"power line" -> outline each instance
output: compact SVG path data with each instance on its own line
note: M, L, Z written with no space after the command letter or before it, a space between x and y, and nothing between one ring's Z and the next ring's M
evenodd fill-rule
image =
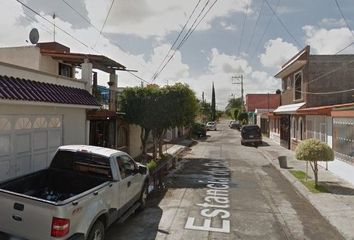
M346 18L343 13L338 1L336 0L334 0L339 11L342 17L345 22L348 29L351 33L354 38L354 34Z
M189 38L191 35L196 29L199 25L204 19L213 7L214 7L218 0L215 0L213 3L205 13L203 16L194 27L189 29L190 31L187 32L187 33L178 46L174 51L174 52L168 60L164 65L163 67L156 76L157 79L157 77L165 68L172 59L174 56L177 50L179 50ZM206 6L205 4L205 6L201 12L202 13Z
M76 13L83 19L91 26L97 31L100 32L100 31L96 26L91 23L91 21L84 16L77 10L65 0L62 0L64 3Z
M140 80L148 84L150 84L150 82L149 82L141 77L140 77L137 75L129 71L128 72L128 73Z
M261 14L263 12L264 6L265 1L263 0L261 6L259 13L257 17L256 23L255 24L253 28L253 30L251 36L251 40L250 40L246 50L246 52L248 52L251 45L253 41L255 33L255 31L258 25Z
M96 47L96 43L97 45L99 39L102 34L103 30L105 26L109 16L112 8L114 4L115 0L112 0L110 7L108 11L105 19L101 29L100 30L99 35L97 39L95 45L94 43L94 47Z
M86 44L81 41L69 33L65 30L57 26L55 27L57 28L75 40L81 44L89 49L91 49L98 53L98 54L102 54L93 48L91 47L90 47ZM32 12L40 17L51 24L53 24L52 22L30 7L24 3L19 0L15 0L23 6L28 9ZM143 82L150 83L137 75L130 72L129 73L140 80L145 81Z
M269 28L274 16L274 11L268 22L267 23L266 27L265 27L261 37L259 40L253 53L252 56L255 55L259 48L259 47L265 36L265 35ZM280 1L281 0L278 0L275 7L275 12L277 11ZM254 59L256 59L255 57Z
M301 45L294 36L289 30L284 23L279 17L276 12L275 12L271 6L268 2L267 0L263 0L265 1L267 5L273 13L273 14L276 18L286 31L293 39L298 46L299 47L301 47Z
M158 71L167 58L170 53L176 44L184 30L189 22L191 18L194 14L195 11L199 5L201 1L202 0L198 0L198 1L189 17L181 30L176 39L170 48L168 52L161 63L160 64L157 69L153 77L152 77L154 80L155 75Z
M250 4L250 0L248 0L247 7L246 5L246 10L244 14L244 17L242 27L240 39L240 42L239 43L237 55L239 56L242 43L244 32L245 25L248 13L249 6Z
M57 28L69 36L73 39L89 49L91 49L95 51L96 53L97 51L80 40L78 39L68 32L60 27L56 26L56 28ZM19 3L26 8L40 17L51 24L53 24L52 22L45 17L43 16L39 13L24 3L19 0L15 0Z
M181 45L182 43L182 46L185 40L186 40L188 35L190 34L192 30L199 18L202 14L207 6L209 4L210 0L207 0L202 9L197 16L192 24L189 28L187 32L184 36L183 38L177 47L174 51L173 53L161 69L157 71L156 72L153 77L152 81L154 81L159 75L162 71L172 59L174 56L176 52Z

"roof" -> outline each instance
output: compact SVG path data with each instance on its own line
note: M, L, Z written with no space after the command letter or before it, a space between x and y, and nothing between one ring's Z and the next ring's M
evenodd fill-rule
M354 103L344 103L346 104L341 104L322 106L314 107L299 109L297 112L297 113L309 115L324 115L331 116L331 112L334 110L350 110L354 107Z
M80 67L81 64L85 62L85 59L89 59L88 60L91 64L92 62L93 68L101 70L110 73L112 73L116 70L122 70L122 71L126 70L126 67L119 63L105 56L101 55L88 54L78 53L74 53L57 51L44 49L41 49L41 54L46 56L50 56L54 59L63 61L63 63L66 63L74 65Z
M65 145L59 147L60 150L79 151L85 151L99 155L107 157L109 157L114 154L120 154L122 155L127 153L114 149L106 148L102 147L87 145Z
M50 56L54 59L62 61L63 63L67 63L76 66L80 67L81 64L85 62L86 58L93 66L93 68L101 70L110 73L114 73L115 70L126 70L126 67L119 63L105 56L101 55L88 54L78 53L71 53L68 47L57 42L43 42L35 45L40 48L40 51L42 55Z
M276 109L280 104L280 94L247 94L246 97L246 104L245 104L247 113L248 112L253 112L257 109Z
M306 104L305 102L301 102L301 103L292 104L279 106L275 111L274 109L274 113L281 114L291 114L296 113L296 111Z
M69 104L91 106L100 106L94 97L87 91L83 89L47 83L30 80L11 77L5 76L0 75L0 99L9 100L20 101L41 102L50 103L65 104Z
M274 76L277 78L283 78L301 68L307 63L307 55L308 55L310 51L310 48L311 47L307 46L299 52L294 56L287 62L283 65L281 70Z

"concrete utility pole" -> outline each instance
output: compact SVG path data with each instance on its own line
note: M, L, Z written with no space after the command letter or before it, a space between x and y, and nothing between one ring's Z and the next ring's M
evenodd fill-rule
M241 95L242 109L244 109L244 95L243 80L243 76L242 74L239 76L232 76L232 84L240 84L241 86ZM240 82L239 82L235 80L240 80Z

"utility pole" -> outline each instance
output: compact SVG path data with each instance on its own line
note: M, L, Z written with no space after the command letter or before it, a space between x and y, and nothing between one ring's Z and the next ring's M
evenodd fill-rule
M244 95L243 80L243 76L242 74L239 76L232 76L232 84L240 84L241 86L241 98L242 106L242 110L244 110ZM240 80L240 82L238 81L236 80Z
M56 17L55 12L52 17L53 17L53 21L54 33L53 32L54 39L54 43L55 41L55 37L56 33L55 28L56 28L55 19Z

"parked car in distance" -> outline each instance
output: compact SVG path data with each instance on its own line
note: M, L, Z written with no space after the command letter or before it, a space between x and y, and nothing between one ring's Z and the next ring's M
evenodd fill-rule
M49 168L5 181L0 183L0 231L6 233L27 239L46 240L52 239L63 240L83 239L88 240L104 240L105 230L117 220L122 221L137 210L142 210L145 205L148 189L148 169L144 165L137 163L127 154L117 150L93 146L81 145L60 146L53 159Z
M234 129L238 129L238 131L241 127L241 125L239 121L231 121L229 125L230 128Z
M195 136L200 137L198 138L202 137L206 137L206 131L207 133L206 125L202 123L196 122L192 125L192 134Z
M206 127L206 128L209 132L211 130L216 131L217 130L216 123L217 122L207 122Z
M253 144L257 146L262 144L262 137L261 130L258 125L243 125L241 131L241 144L244 145L249 144Z

